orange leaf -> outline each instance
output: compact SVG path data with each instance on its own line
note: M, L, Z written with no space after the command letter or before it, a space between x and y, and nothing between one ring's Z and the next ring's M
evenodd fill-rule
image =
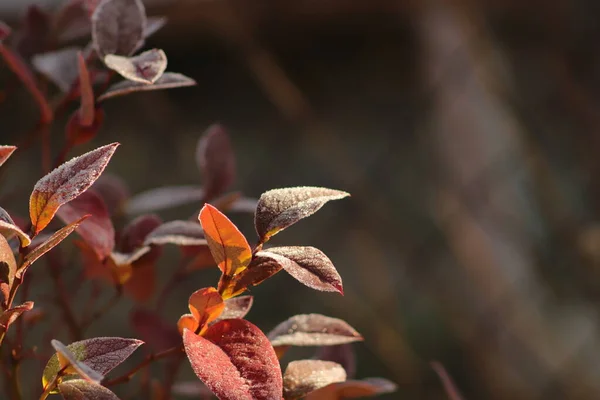
M1 145L0 148L0 167L8 159L17 148L16 146L7 146Z
M244 270L250 262L252 257L252 251L245 237L233 223L223 214L217 209L209 204L205 204L199 215L199 219L204 230L205 234L210 250L215 261L224 275L230 277Z
M202 328L210 322L219 317L225 307L223 300L215 288L211 287L197 290L189 297L189 308L194 318L198 323L198 327Z
M184 314L179 319L177 324L180 334L183 334L184 329L188 328L187 329L195 333L198 329L198 323L192 314Z

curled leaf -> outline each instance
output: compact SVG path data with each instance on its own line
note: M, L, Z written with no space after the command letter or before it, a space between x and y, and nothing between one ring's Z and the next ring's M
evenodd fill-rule
M301 360L289 362L283 377L284 398L287 400L298 399L314 391L333 383L344 382L346 379L346 373L342 366L334 362L317 360Z
M119 143L113 143L99 148L69 161L55 169L36 183L30 198L30 217L36 234L46 227L53 217L60 206L74 199L90 187L103 171L114 153Z
M63 370L66 366L65 373L73 372L77 374L81 377L89 381L97 383L101 381L104 377L103 375L95 370L85 363L77 359L76 357L69 348L59 341L54 339L50 342L56 351L59 367Z
M18 147L14 146L1 145L0 148L0 165L1 167L17 148Z
M333 264L325 254L318 249L311 247L276 247L263 251L257 252L256 257L269 258L275 261L287 272L302 283L311 288L322 291L336 291L343 294L342 279ZM255 268L262 268L258 264Z
M0 331L7 331L10 325L25 312L29 311L34 307L34 302L29 301L19 305L11 308L4 311L0 316Z
M0 207L0 235L4 236L7 240L11 238L16 235L19 239L22 247L26 247L31 244L31 240L29 236L19 228L10 216L7 211Z
M0 236L0 294L2 294L2 304L6 307L11 287L12 287L17 268L15 257L11 248L4 236Z
M204 233L200 225L196 222L181 220L176 220L167 222L159 226L150 233L146 238L144 242L145 245L155 245L174 244L180 246L194 246L207 245L207 242L204 238Z
M136 214L161 210L199 201L204 197L204 191L199 186L172 186L153 189L140 193L132 197L127 204L126 211L129 214Z
M182 74L171 72L165 72L160 78L151 85L143 83L126 80L117 83L109 87L104 94L99 97L97 101L103 101L110 98L127 95L132 93L157 90L194 86L197 83L192 79Z
M353 328L343 320L318 314L301 314L292 317L276 326L268 335L269 339L273 346L312 346L335 345L354 342L363 340L362 336Z
M141 46L144 40L144 32L146 28L146 17L144 5L141 0L102 0L96 7L91 17L92 25L92 39L97 52L102 60L106 54L112 54L128 56Z
M66 400L119 400L119 398L111 391L107 388L99 384L80 379L75 379L62 382L57 386L62 396Z
M235 178L235 157L229 136L225 129L220 124L215 124L208 128L199 139L196 150L196 161L203 178L203 184L205 191L205 202L219 195L231 185Z
M255 215L255 226L258 234L262 241L266 241L275 234L304 218L308 217L316 212L328 201L341 199L350 195L342 191L318 187L293 187L291 188L273 189L262 194L258 202Z
M104 62L107 67L115 71L128 80L148 84L153 84L162 76L166 69L167 65L167 57L163 50L157 49L151 49L133 57L127 57L109 54L104 57Z

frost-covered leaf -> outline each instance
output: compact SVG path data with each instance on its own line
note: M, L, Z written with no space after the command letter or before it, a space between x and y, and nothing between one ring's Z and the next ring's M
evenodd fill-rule
M109 54L104 57L104 62L107 67L115 71L128 80L148 84L153 84L162 76L167 66L167 57L163 50L157 49L151 49L133 57L127 57Z
M0 145L0 165L1 167L17 148L16 146L2 145Z
M334 362L318 360L298 360L289 363L283 376L284 399L288 400L299 399L314 391L333 383L344 382L346 379L346 373L342 366Z
M318 314L301 314L292 317L275 327L268 335L269 339L273 346L313 346L334 345L354 342L363 340L362 336L353 328L343 320Z
M121 96L137 92L149 91L185 87L193 86L197 84L193 79L179 73L169 72L165 72L157 81L150 85L144 83L125 80L114 84L107 89L105 93L98 98L98 101L103 101L110 98Z
M30 237L24 232L19 228L10 216L7 211L0 207L0 235L4 236L7 240L11 238L16 235L19 239L22 247L30 246L31 241Z
M85 363L90 368L100 374L105 375L128 358L143 342L137 339L133 339L116 337L98 337L71 343L66 347L77 362ZM43 372L42 382L43 386L52 381L61 368L57 355L55 354L49 360Z
M266 192L261 195L258 202L255 215L255 226L258 234L262 241L266 241L272 236L300 220L313 214L317 211L326 203L331 200L338 200L350 195L342 191L318 187L293 187L291 188L274 189Z
M0 314L0 332L8 330L8 327L18 318L25 312L29 311L34 307L34 302L28 301L24 303L6 310Z
M80 379L74 379L59 383L58 388L64 400L119 400L119 398L111 391L107 388L99 384Z
M97 383L101 381L104 377L102 374L96 371L87 364L76 357L69 348L59 341L53 339L51 343L56 352L57 361L59 366L59 370L68 367L65 370L66 373L75 373L86 380Z
M146 238L144 244L147 245L155 245L174 244L180 246L192 246L207 245L207 242L204 238L204 233L201 227L197 222L182 220L177 220L164 223L151 232Z
M330 260L323 252L313 247L294 247L276 247L263 251L257 252L256 257L270 258L275 261L287 272L302 283L311 288L322 291L336 291L343 294L342 280L339 274ZM261 268L259 265L254 268Z
M63 164L38 181L34 187L29 203L31 220L36 234L46 227L52 219L59 207L75 198L88 189L101 174L105 168L117 147L119 143L112 143L75 158Z
M10 289L12 286L17 269L16 261L12 249L4 236L0 236L0 294L2 294L2 304L6 306L9 295Z
M185 204L198 202L204 197L204 191L198 186L189 185L185 186L171 186L152 189L138 194L130 198L126 206L126 214L137 214L158 211L164 209L180 206Z
M57 215L62 221L68 224L77 220L85 215L90 215L90 217L83 221L76 230L79 235L85 240L96 253L99 259L101 260L108 256L113 251L115 244L115 231L107 209L103 201L98 195L91 191L88 191L83 193L78 197L65 204L58 210Z
M202 175L203 185L205 192L205 201L208 201L219 195L231 185L235 178L235 157L229 136L226 130L220 124L214 124L207 129L200 138L197 144L196 153L196 163Z
M186 329L183 335L185 351L195 373L219 399L253 400L267 400L280 399L282 395L282 377L278 359L271 345L260 329L246 320L238 319L230 319L221 321L209 327L204 336L199 336Z
M141 0L102 0L95 9L91 19L92 23L92 38L95 48L102 60L106 54L112 54L128 56L141 46L144 40L144 32L146 28L146 17L144 5Z

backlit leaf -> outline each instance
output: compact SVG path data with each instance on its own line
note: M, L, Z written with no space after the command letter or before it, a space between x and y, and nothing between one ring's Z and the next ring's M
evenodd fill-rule
M203 178L203 186L205 190L205 201L208 201L219 195L231 185L235 178L235 157L229 136L225 129L220 124L215 124L208 128L199 139L196 150L196 162Z
M144 5L141 0L104 0L99 3L91 17L92 25L92 38L95 48L102 60L106 54L112 54L128 56L141 46L144 40L144 32L146 28L146 18Z
M57 215L62 221L68 224L77 220L86 214L91 216L83 221L76 230L79 235L85 240L96 253L101 261L113 251L115 244L115 231L107 209L103 201L98 195L91 191L88 191L83 193L78 197L65 204L58 210Z
M266 241L272 236L300 220L313 214L317 211L326 203L331 200L338 200L350 195L342 191L318 187L293 187L291 188L274 189L263 193L259 199L256 210L255 219L255 224L257 232L262 241Z
M180 246L192 246L207 245L207 242L204 238L204 233L201 227L197 222L182 220L176 220L167 222L159 226L150 233L146 238L144 242L145 245L155 245L174 244Z
M62 228L49 237L46 241L31 250L30 252L25 255L23 263L17 271L16 276L20 278L24 274L31 264L32 264L43 255L61 242L75 230L87 216L87 215Z
M97 383L101 381L104 377L102 374L96 371L84 362L78 360L76 356L72 353L70 349L59 341L53 339L51 343L56 352L59 368L61 369L68 367L65 371L66 373L73 372L77 373L81 377L89 381Z
M194 318L198 323L198 328L202 328L207 324L219 317L225 307L225 303L216 289L212 287L196 290L190 297L188 303L190 311Z
M312 346L335 345L354 342L363 340L362 336L353 328L343 320L318 314L301 314L292 317L275 327L268 335L269 339L273 346Z
M78 52L77 58L78 62L79 80L79 86L81 101L79 111L80 121L83 126L88 127L94 123L95 106L94 108L94 93L91 82L89 72L87 68L86 62L81 52Z
M240 296L228 299L224 301L224 309L218 318L214 322L225 319L244 318L251 308L253 303L253 296L248 295L246 296Z
M133 339L116 337L98 337L71 343L66 347L73 356L76 361L84 363L90 368L100 374L105 375L128 358L143 342L137 339ZM61 368L57 355L55 354L49 360L43 372L42 382L44 387L48 382L52 381Z
M107 67L115 71L128 80L147 84L151 84L157 81L165 71L167 66L167 57L163 50L157 49L151 49L133 57L127 57L111 54L107 54L104 58L104 62Z
M36 234L46 227L53 217L60 206L74 199L90 187L103 171L114 153L119 143L114 143L99 148L69 161L55 169L36 183L30 198L30 217Z
M279 272L282 268L279 262L270 257L263 257L258 254L258 252L251 262L248 267L239 274L235 276L231 284L222 294L224 298L231 297L243 292L249 287L258 285L268 278Z
M31 241L30 237L24 232L19 228L10 216L7 211L0 207L0 235L4 236L7 240L11 238L16 235L19 239L22 247L30 246Z
M232 276L242 271L250 263L252 256L252 251L245 237L231 221L223 214L214 207L209 204L205 204L199 215L199 219L202 225L208 245L215 261L225 276Z
M98 101L103 101L110 98L116 97L138 92L158 90L193 86L197 83L192 79L182 74L171 72L165 72L157 81L150 85L144 83L125 80L114 84L107 89L105 93L98 98Z
M59 390L64 400L119 400L119 398L111 391L107 388L99 384L80 379L75 379L63 382L58 385Z
M11 324L25 312L29 311L34 307L34 302L29 301L19 305L11 308L4 311L0 316L0 331L6 331Z
M1 167L17 148L16 146L0 145L0 165Z
M185 204L198 202L204 197L204 191L198 186L193 186L172 186L153 189L140 193L132 197L128 202L126 206L126 212L129 214L136 214L148 212L152 212L160 210L179 206Z
M149 346L155 351L158 352L181 344L181 337L176 328L162 319L158 314L144 309L136 309L130 313L130 321L137 335Z
M9 296L10 289L13 283L17 268L15 257L11 248L4 236L0 236L0 292L2 295L2 304L5 306Z
M289 363L283 376L284 398L287 400L298 399L316 390L333 383L344 382L346 379L346 373L342 366L334 362L317 360L298 360Z
M362 380L349 380L344 382L332 384L311 393L306 398L306 400L337 400L370 397L388 393L394 393L397 389L397 385L387 379L381 378L367 378Z
M219 399L254 400L268 400L281 399L282 393L282 377L279 362L273 349L268 340L256 326L245 320L239 319L230 319L221 321L209 327L203 337L199 336L188 330L184 331L183 338L186 353L195 373Z
M313 247L276 247L263 251L257 252L256 256L270 258L276 261L282 268L299 281L307 286L320 291L336 291L343 294L342 279L333 264L325 254L319 250Z

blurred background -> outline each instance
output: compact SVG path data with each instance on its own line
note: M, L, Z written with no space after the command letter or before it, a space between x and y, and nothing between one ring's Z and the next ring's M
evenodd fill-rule
M220 122L229 130L237 156L236 190L255 198L270 188L303 185L326 186L351 192L352 198L329 204L315 215L278 235L273 244L316 246L327 253L344 279L345 297L314 292L282 273L252 291L256 303L247 318L266 331L293 314L316 312L345 319L366 337L357 347L357 377L383 376L397 383L400 389L384 399L447 399L430 362L436 359L445 366L466 399L600 399L600 164L600 53L596 48L600 35L600 3L591 0L557 1L469 0L376 1L164 0L146 2L148 14L167 16L168 24L147 42L145 48L162 47L169 57L169 70L184 73L199 82L195 87L137 94L105 101L106 122L94 141L71 152L72 156L115 140L122 143L106 172L123 177L133 194L159 186L199 183L200 178L193 157L197 139L211 123ZM38 111L33 101L4 64L0 63L0 143L17 144L35 125ZM40 146L14 154L1 181L2 206L26 218L29 191L42 174ZM190 291L213 284L216 271L201 271L182 284L169 301L164 318L174 323L185 310ZM88 336L133 334L126 318L134 302L126 300L90 328ZM1 0L0 18L17 30L31 0ZM199 206L193 205L160 212L164 220L188 218ZM63 143L65 118L55 121L51 137L55 154ZM233 214L232 218L253 241L252 215ZM167 250L158 265L164 280L172 270L176 253ZM48 11L59 6L59 0L36 2ZM48 288L42 287L31 294L42 299ZM32 381L38 382L39 370L31 366ZM34 276L43 281L45 273L40 265ZM193 376L186 366L181 379Z

